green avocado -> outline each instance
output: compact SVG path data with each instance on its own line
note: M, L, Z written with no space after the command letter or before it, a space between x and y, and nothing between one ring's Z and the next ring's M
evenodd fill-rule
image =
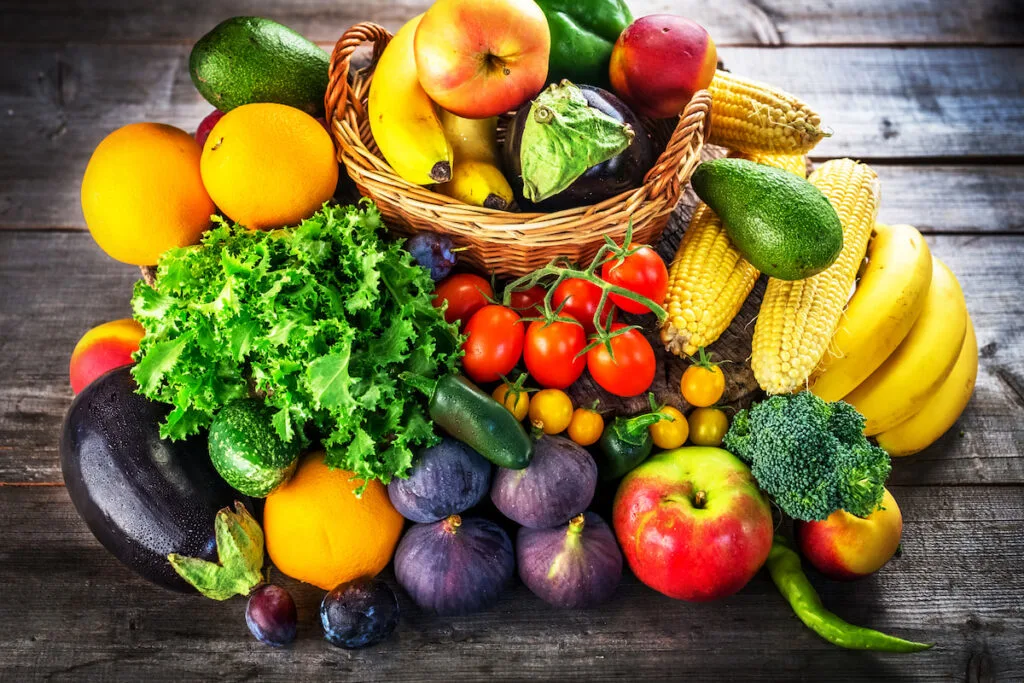
M257 102L271 102L295 107L315 117L324 115L324 99L328 83L329 56L325 51L293 30L269 19L257 17L234 17L221 22L195 44L190 54L189 69L192 81L203 97L219 110L226 112L242 105Z
M744 258L766 275L780 280L797 280L809 277L829 267L838 257L843 245L843 228L835 209L821 191L809 182L787 171L741 159L725 158L702 163L690 179L695 192L719 217L731 241Z
M300 446L298 438L293 438L291 442L284 442L277 433L272 423L273 413L262 401L255 399L242 399L225 405L216 415L209 430L208 443L210 458L216 470L227 483L243 494L254 497L264 497L290 478L294 471L299 454Z

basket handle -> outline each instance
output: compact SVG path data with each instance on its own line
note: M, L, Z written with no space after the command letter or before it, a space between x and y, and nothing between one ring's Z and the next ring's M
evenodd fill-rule
M362 22L352 26L339 38L332 52L329 67L329 81L324 101L326 115L330 124L331 118L341 120L346 110L350 105L354 110L358 118L364 114L360 92L353 92L353 85L350 81L351 58L358 47L367 42L373 43L373 53L370 64L359 73L372 71L392 36L384 27L372 22ZM331 124L332 131L336 128Z
M696 144L701 145L710 120L711 104L711 94L706 90L700 90L693 96L680 115L678 122L670 137L666 148L644 178L644 185L652 181L651 195L661 194L669 184L682 185L691 170L689 161L690 157L687 153Z

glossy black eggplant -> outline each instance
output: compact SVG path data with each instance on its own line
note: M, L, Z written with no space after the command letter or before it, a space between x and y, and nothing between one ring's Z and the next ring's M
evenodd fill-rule
M523 133L532 103L528 102L519 109L510 123L503 148L503 157L508 179L513 188L520 208L525 211L555 211L594 204L640 186L646 173L656 162L658 155L652 136L636 114L612 93L594 86L578 85L589 106L632 128L636 136L625 150L612 158L590 168L559 194L536 203L531 202L523 196L521 145Z
M216 512L240 498L252 510L251 501L238 495L217 473L209 459L206 434L176 442L160 439L159 428L170 408L139 395L128 365L101 376L77 396L65 416L60 444L62 474L72 502L96 538L119 560L145 578L165 588L186 592L195 590L176 574L166 558L171 553L217 561L214 523Z

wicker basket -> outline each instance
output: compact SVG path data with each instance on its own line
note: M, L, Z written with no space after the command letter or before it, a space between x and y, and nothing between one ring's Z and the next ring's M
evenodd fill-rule
M339 39L331 56L329 83L325 103L337 144L337 155L362 194L374 200L391 227L403 233L430 231L449 235L457 246L469 248L459 257L484 271L516 276L525 274L560 256L581 263L593 257L607 235L620 243L631 218L636 242L654 243L660 236L700 156L712 99L707 91L699 91L684 110L675 128L664 131L665 149L645 177L643 186L594 205L549 213L515 213L468 205L400 178L383 159L371 135L367 109L367 99L373 68L392 36L384 28L369 22L354 25ZM368 67L350 74L351 60L356 49L365 42L373 43L373 57Z

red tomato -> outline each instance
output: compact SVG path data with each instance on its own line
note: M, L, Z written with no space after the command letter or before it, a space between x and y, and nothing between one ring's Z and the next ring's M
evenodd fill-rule
M523 356L529 375L543 387L563 389L569 386L579 378L586 366L586 357L578 354L586 347L586 336L581 326L573 323L556 321L548 324L541 320L531 322L526 332Z
M561 312L572 317L581 323L587 336L595 331L593 322L594 314L600 301L602 291L600 287L588 281L574 278L563 281L554 291L552 301L553 308L557 310L563 301L567 301ZM608 299L601 314L602 324L613 309L612 303Z
M611 339L612 356L608 352L604 344L597 345L587 353L587 366L595 381L604 389L617 396L628 397L639 395L649 389L655 376L656 364L655 356L651 345L638 330L633 329L615 336ZM613 332L624 327L624 324L615 324L611 327Z
M473 314L488 304L488 299L493 297L493 290L489 282L480 276L468 273L458 273L450 276L439 282L435 288L435 293L433 304L436 308L440 308L444 302L448 301L448 307L444 314L446 320L451 324L461 320L461 327L465 328L466 324Z
M469 320L465 327L467 338L463 345L465 353L462 362L466 374L477 383L492 382L509 373L519 361L523 351L525 331L519 315L507 307L496 305L487 305L477 311Z
M605 281L646 297L660 305L664 302L668 287L668 273L664 262L654 250L647 246L643 246L623 260L614 259L602 265L601 274ZM620 295L610 294L612 301L623 310L635 314L641 314L650 312L648 307ZM636 246L631 244L628 249L632 249Z
M511 307L524 316L531 316L538 315L541 311L541 304L546 294L546 290L537 285L525 290L513 292L510 297L510 303Z

